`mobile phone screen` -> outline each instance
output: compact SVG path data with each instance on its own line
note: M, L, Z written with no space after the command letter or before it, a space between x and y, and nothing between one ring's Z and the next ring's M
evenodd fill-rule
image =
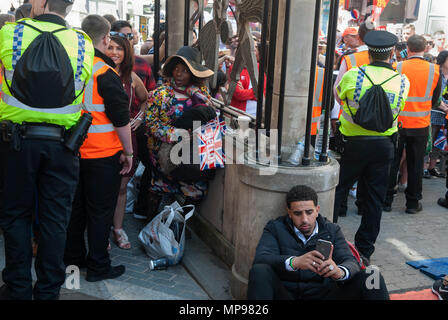
M331 250L332 243L328 241L320 239L318 239L316 246L316 250L321 253L324 257L324 260L326 260L329 258Z

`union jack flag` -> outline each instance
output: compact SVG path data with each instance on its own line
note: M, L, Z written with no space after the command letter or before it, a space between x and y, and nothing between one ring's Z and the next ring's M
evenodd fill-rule
M223 168L225 164L225 157L224 153L222 149L222 136L226 129L224 121L220 121L216 118L204 125L197 131L198 143L198 148L200 160L200 169L201 171L219 168Z
M448 148L446 135L446 131L444 127L442 127L438 134L436 139L434 142L434 147L444 151L448 151Z

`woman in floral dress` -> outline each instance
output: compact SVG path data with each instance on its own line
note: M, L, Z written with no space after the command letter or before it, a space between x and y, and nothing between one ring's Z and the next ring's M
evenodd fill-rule
M151 171L152 175L150 187L153 215L157 213L160 209L176 200L182 204L186 202L199 202L206 194L208 185L206 181L185 182L177 180L170 176L163 173L159 161L159 153L162 143L174 144L180 141L180 131L172 124L189 109L209 104L210 95L204 81L214 73L201 64L200 54L197 49L189 47L182 47L175 55L168 58L162 70L163 78L168 79L166 83L150 93L149 98L149 106L146 118L146 125L148 129L148 147L152 166Z

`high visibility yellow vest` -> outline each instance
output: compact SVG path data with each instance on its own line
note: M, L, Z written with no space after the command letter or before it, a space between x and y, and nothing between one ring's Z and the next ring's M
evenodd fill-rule
M54 34L59 40L66 50L74 72L75 94L78 98L71 104L60 108L38 108L26 105L14 98L4 82L1 88L0 113L0 120L9 120L15 123L29 122L48 123L64 126L68 129L78 122L80 117L83 97L81 93L85 85L89 81L93 64L94 48L91 40L84 32L72 29L68 29ZM0 58L5 68L2 82L6 81L11 85L14 69L17 63L22 55L32 42L40 33L32 28L16 23L7 23L0 31ZM50 32L61 28L61 25L36 20L30 19L22 19L28 24L34 26L41 30Z
M397 71L407 76L411 83L409 95L406 101L405 107L398 120L403 128L413 129L420 128L425 128L429 126L431 122L431 114L433 93L437 86L440 75L440 69L438 65L432 64L422 59L415 58L399 63L397 66Z
M359 107L359 102L365 93L372 85L362 72L358 68L354 68L345 73L337 88L337 92L342 102L342 113L339 119L341 123L340 130L343 135L348 136L390 136L398 131L397 125L398 119L395 120L392 127L384 132L379 132L368 130L354 123L351 114L355 115ZM403 110L408 94L410 85L409 81L405 75L395 77L381 86L388 95L393 116L396 118L400 111ZM362 67L375 84L379 84L392 77L397 72L387 68L368 65ZM349 105L347 107L347 100Z

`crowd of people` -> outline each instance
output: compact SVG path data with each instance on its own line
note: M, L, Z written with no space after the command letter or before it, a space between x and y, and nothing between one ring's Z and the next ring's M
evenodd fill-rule
M163 64L160 74L154 75L154 42L146 42L137 53L138 33L130 23L112 16L88 15L82 22L80 30L68 28L65 18L74 0L36 0L17 8L16 16L0 15L0 58L2 65L2 94L0 102L0 151L0 225L5 241L6 265L2 275L5 285L0 288L0 297L14 299L57 299L65 277L65 266L74 265L87 269L86 280L92 282L120 277L125 271L125 265L112 266L108 251L111 247L110 238L124 251L132 248L124 224L127 187L140 161L145 167L134 211L134 218L149 220L174 200L181 204L198 203L206 196L210 177L198 173L193 167L172 165L169 160L172 145L191 138L194 120L204 124L217 117L211 98L221 100L229 85L238 38L233 36L221 49L217 86L211 89L207 81L214 73L203 65L196 38L192 46L181 47L174 56L165 57L165 33L159 33L159 62ZM446 121L448 65L443 33L419 36L411 25L403 28L403 42L389 32L369 30L364 23L358 28L350 27L341 34L341 46L335 51L338 74L334 84L335 106L332 111L333 134L342 140L340 177L334 207L334 222L320 217L316 191L304 186L296 186L287 194L287 215L267 224L259 244L250 277L248 295L249 299L325 299L344 298L389 299L382 276L379 290L367 290L365 267L370 265L383 211L390 211L397 189L406 192L406 213L415 214L422 210L422 177L446 177L436 166L445 155L444 150L430 152ZM357 204L362 220L353 246L345 240L337 223L338 218L346 215L348 193L357 181ZM257 102L248 70L243 69L230 104L254 117L257 112ZM365 119L362 115L366 105L383 109L373 114L391 114L389 119ZM320 238L332 243L330 255L325 257L315 249ZM316 74L317 80L316 92L322 93L324 65L320 58ZM252 32L257 63L260 56L260 33ZM37 281L33 289L30 269L34 254ZM321 116L321 106L314 106L313 119ZM440 205L448 208L448 195L438 201ZM320 55L325 55L325 42L319 44ZM372 96L384 99L380 105L374 104ZM437 290L448 285L444 282L437 282ZM315 124L311 135L316 136L318 128ZM56 54L42 56L49 51Z
M181 47L175 55L166 58L164 22L159 33L159 61L162 66L160 74L154 75L154 40L139 46L138 32L128 21L118 20L112 15L90 15L83 19L80 29L71 29L64 19L70 10L73 0L37 0L16 9L15 15L0 15L0 54L3 70L0 115L2 135L0 225L5 240L6 266L2 273L5 284L0 290L1 298L24 299L56 299L65 274L64 266L73 265L87 269L86 280L91 282L120 277L125 271L125 265L112 266L108 252L111 248L111 239L120 249L129 250L131 245L123 224L127 198L127 187L140 161L145 167L134 209L134 218L150 220L166 205L178 200L181 205L200 202L206 196L210 176L190 166L170 166L169 152L172 145L184 139L184 131L192 135L193 121L207 122L218 117L211 103L212 98L223 101L223 93L228 85L238 39L234 37L221 47L217 87L211 88L206 80L214 73L204 66L194 35L192 47ZM254 113L255 99L247 70L244 70L232 101L237 108ZM62 105L56 95L48 99L52 108L48 109L48 105L33 103L57 81L70 85L74 76L73 94ZM31 73L28 62L36 46L42 46L51 51L57 47L63 59L35 54L33 63L38 65L32 73L39 81L32 82L21 78L20 93L16 90L19 79L15 76L21 72ZM33 255L36 259L37 284L32 288L30 269ZM25 236L19 230L27 230L31 221L34 230ZM63 69L57 77L43 76L56 70ZM65 148L68 140L75 141L76 148ZM84 133L81 128L85 122L90 124ZM51 38L43 44L41 34ZM11 194L23 194L20 200ZM254 41L259 40L259 34L254 33ZM46 161L52 155L52 161Z

